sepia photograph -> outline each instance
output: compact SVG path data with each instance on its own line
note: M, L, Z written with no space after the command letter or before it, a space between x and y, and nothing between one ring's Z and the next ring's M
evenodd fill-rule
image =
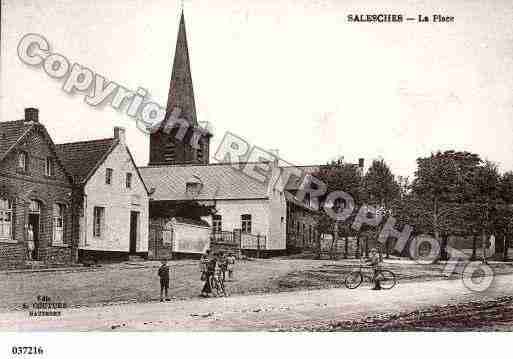
M210 0L1 0L0 117L0 329L6 358L64 358L51 350L65 344L83 346L83 332L93 335L77 355L107 357L92 353L109 336L123 345L125 358L141 357L140 347L151 348L153 357L167 352L160 342L189 343L173 354L202 357L198 343L214 348L212 356L248 357L269 349L266 341L294 340L298 356L314 356L298 349L310 340L360 343L346 355L375 356L391 341L409 332L413 340L431 338L473 340L477 332L509 342L503 333L513 331L513 3L509 0L383 0ZM325 356L341 350L320 345Z

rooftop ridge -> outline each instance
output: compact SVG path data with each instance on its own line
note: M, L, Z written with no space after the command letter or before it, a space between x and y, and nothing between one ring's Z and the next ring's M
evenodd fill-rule
M116 139L112 137L113 138L106 138L100 139L88 140L69 142L56 144L57 147L60 146L70 145L75 144L94 143L94 142L111 141Z

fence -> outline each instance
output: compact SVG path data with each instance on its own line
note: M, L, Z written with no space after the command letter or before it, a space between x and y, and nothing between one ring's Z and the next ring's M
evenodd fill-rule
M265 250L267 247L267 237L262 235L257 235L246 233L241 233L241 249L256 250Z
M235 244L238 244L238 241L236 237L233 232L227 231L216 231L211 233L211 243Z

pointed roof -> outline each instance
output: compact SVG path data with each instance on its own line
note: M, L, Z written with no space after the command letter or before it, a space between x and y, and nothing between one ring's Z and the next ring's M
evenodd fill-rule
M169 114L175 107L179 107L181 110L180 118L185 118L195 126L197 125L195 102L189 56L185 25L184 13L182 9L178 32L171 78L167 103L166 114Z
M112 151L119 141L113 138L108 138L106 139L84 141L61 144L57 144L56 147L58 155L64 165L73 176L76 183L85 183Z
M68 178L72 183L72 176L60 158L57 147L53 141L45 126L39 122L33 122L22 120L12 121L0 122L0 162L6 158L8 154L15 150L33 131L38 131L46 141L49 148L56 157L59 165Z

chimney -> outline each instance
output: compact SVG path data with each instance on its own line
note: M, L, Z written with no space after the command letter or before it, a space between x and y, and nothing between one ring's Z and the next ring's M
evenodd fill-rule
M359 158L358 163L358 167L363 170L364 166L364 158Z
M125 138L126 140L125 133L125 128L116 126L115 128L114 126L114 138L118 140L121 144L125 144Z
M39 122L38 116L39 110L36 108L25 108L25 122Z

